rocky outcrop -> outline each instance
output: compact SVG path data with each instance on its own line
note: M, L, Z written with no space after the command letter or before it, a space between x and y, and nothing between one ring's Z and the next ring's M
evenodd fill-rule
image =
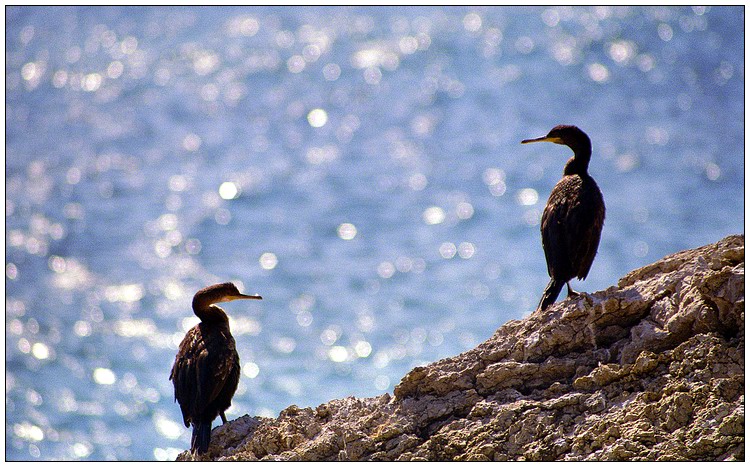
M622 277L616 287L564 301L524 319L505 323L491 338L474 349L409 372L390 395L364 399L350 397L311 408L288 407L275 419L244 416L214 430L206 459L241 460L515 460L744 460L744 236L730 236L715 244L671 255ZM193 457L186 451L177 459L189 461Z

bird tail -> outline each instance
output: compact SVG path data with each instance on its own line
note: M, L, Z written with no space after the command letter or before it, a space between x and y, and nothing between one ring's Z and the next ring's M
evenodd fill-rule
M566 282L564 281L556 280L552 278L545 289L541 300L537 309L543 311L550 305L555 302L559 294Z
M193 424L193 429L191 443L191 451L201 454L207 452L210 443L211 429L211 423L198 422Z

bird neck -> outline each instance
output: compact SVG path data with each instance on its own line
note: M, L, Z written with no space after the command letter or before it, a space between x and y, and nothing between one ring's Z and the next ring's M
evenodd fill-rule
M574 152L574 156L567 161L564 171L564 175L585 175L587 172L591 156L591 147L590 142L581 142L580 145L570 146Z
M222 308L208 301L202 300L197 297L193 301L193 310L196 316L200 318L201 322L208 323L228 323L228 317Z

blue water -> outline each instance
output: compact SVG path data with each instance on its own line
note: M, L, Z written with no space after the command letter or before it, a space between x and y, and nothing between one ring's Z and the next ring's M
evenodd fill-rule
M79 8L9 7L6 22L6 459L165 460L190 446L168 376L179 340L196 321L189 308L193 292L206 285L231 279L245 292L263 294L264 301L226 303L243 365L240 387L227 416L274 415L289 405L310 406L350 395L367 398L390 390L410 368L463 352L488 338L506 320L522 318L534 308L548 279L538 229L542 207L570 152L565 147L548 144L520 146L520 139L541 136L557 123L577 124L592 137L594 152L590 170L605 195L607 218L598 255L587 281L572 285L589 293L613 285L624 273L666 255L744 231L744 11L743 7L327 8Z

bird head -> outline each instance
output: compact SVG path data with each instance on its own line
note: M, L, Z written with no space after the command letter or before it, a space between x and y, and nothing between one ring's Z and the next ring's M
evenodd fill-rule
M538 142L550 142L565 145L574 149L583 145L588 144L590 147L590 141L587 135L577 127L572 125L557 125L547 135L537 138L523 140L522 144Z
M202 289L196 294L196 298L200 295L201 297L205 297L206 302L211 303L218 303L227 302L240 299L254 299L259 300L263 298L259 295L248 295L240 293L236 286L230 282L216 284Z

